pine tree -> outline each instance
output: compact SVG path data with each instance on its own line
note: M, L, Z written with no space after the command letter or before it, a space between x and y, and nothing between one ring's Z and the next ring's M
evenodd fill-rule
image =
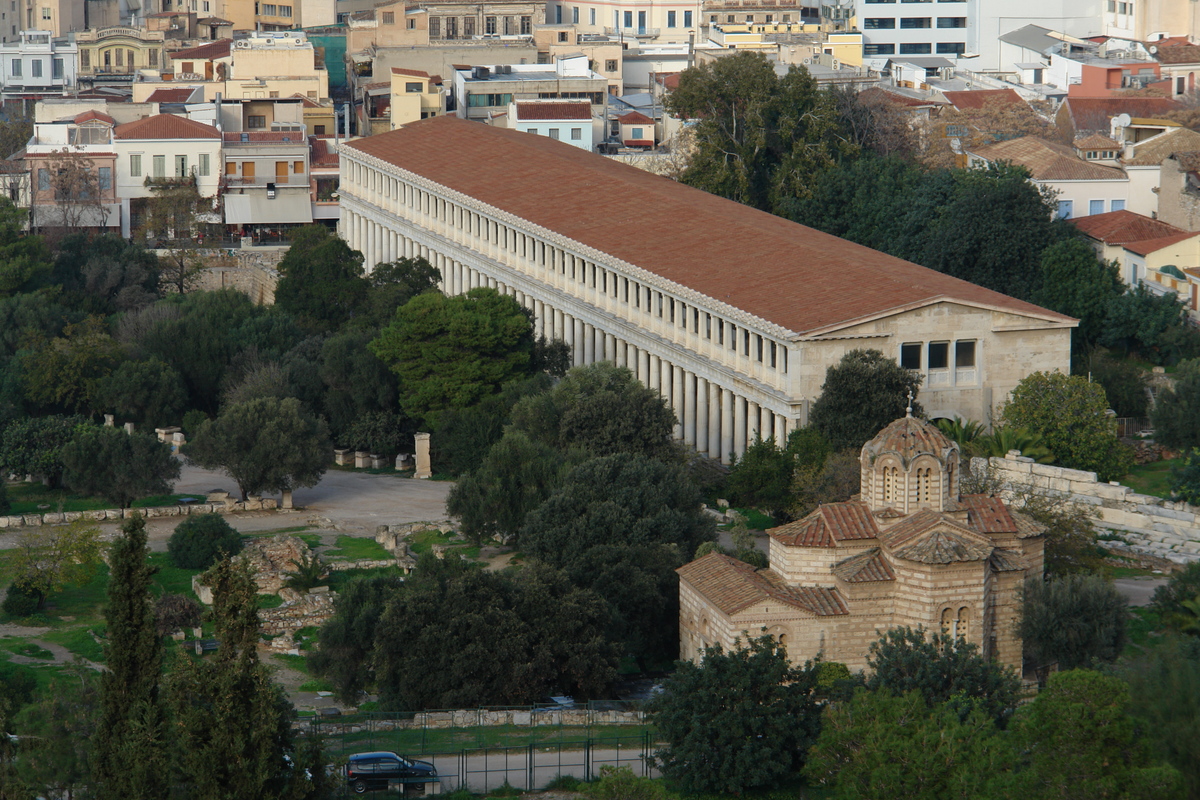
M166 718L159 689L162 665L162 647L156 629L150 587L156 569L149 564L145 521L139 513L126 522L111 551L108 602L105 611L109 641L107 668L102 680L101 718L95 741L96 749L94 775L98 798L151 799L169 795Z
M212 618L219 647L216 653L203 659L184 658L170 679L170 704L175 716L179 737L176 750L182 775L191 785L190 796L207 800L263 800L313 797L325 786L325 770L319 747L296 749L291 724L294 711L258 657L259 626L255 583L247 565L225 558L205 573L201 580L213 590Z

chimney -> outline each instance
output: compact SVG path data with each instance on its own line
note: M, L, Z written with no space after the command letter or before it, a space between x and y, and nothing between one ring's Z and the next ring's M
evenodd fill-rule
M222 114L222 96L220 92L216 92L214 101L215 119L215 126L219 132L223 133Z

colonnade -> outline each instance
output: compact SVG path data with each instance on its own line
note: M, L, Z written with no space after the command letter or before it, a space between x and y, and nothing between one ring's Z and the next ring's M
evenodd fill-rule
M362 251L367 268L401 258L425 257L443 276L439 287L446 295L459 295L478 287L488 287L512 297L533 315L535 336L564 341L571 349L573 367L604 361L630 369L642 384L662 394L676 415L674 437L698 452L729 465L734 457L740 457L755 439L773 437L782 443L797 422L739 391L734 376L688 369L669 354L626 341L618 335L576 315L562 296L557 304L543 296L515 288L470 264L455 260L402 233L397 227L385 225L353 209L343 196L341 230L352 248Z

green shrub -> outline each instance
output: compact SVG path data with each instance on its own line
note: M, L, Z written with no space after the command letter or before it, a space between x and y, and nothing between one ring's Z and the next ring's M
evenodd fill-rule
M218 560L219 554L234 555L241 551L242 543L241 535L218 514L210 513L189 517L177 526L168 543L168 553L175 566L186 569L206 569Z
M14 582L9 588L5 599L0 607L4 612L16 617L27 617L35 613L40 606L43 596L39 590L24 584Z
M203 609L199 602L187 595L176 593L165 593L156 600L154 609L158 634L162 636L177 630L182 630L199 626L203 615Z

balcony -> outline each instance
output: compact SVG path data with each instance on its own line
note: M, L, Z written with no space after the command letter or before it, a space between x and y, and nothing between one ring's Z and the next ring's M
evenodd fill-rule
M630 37L651 39L659 37L660 29L656 28L638 27L631 27L613 28L605 27L604 31L607 36L618 37Z
M277 187L301 187L310 188L309 175L289 175L287 176L225 176L224 180L229 188L248 187L265 187L269 184L273 184Z

